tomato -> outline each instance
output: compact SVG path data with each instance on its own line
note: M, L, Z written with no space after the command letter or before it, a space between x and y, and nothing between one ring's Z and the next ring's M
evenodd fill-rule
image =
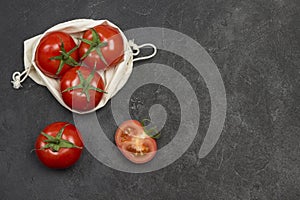
M86 31L81 39L81 43L79 47L79 55L84 64L91 68L92 68L96 65L97 70L103 69L104 70L109 67L116 65L123 60L124 54L124 48L123 39L118 29L110 26L106 24L95 26L95 27L91 29Z
M35 56L35 62L38 68L46 75L53 78L59 78L69 69L74 66L78 65L79 58L78 49L74 41L71 36L66 33L62 32L54 31L56 32L51 32L45 35L41 40L37 48Z
M99 103L102 98L104 92L104 83L101 77L95 70L91 70L85 67L74 67L66 72L62 78L60 82L61 93L64 101L69 107L75 110L81 111L85 111L90 110L96 107Z
M67 168L73 165L80 157L82 152L83 146L81 135L74 125L64 122L57 122L49 125L40 133L36 140L35 147L36 153L40 161L45 165L50 168L61 169Z
M115 141L119 149L126 158L135 163L140 164L145 163L151 160L155 155L157 150L157 146L156 141L147 134L146 134L144 129L142 125L139 121L133 120L129 120L124 122L118 127L118 128L115 135Z

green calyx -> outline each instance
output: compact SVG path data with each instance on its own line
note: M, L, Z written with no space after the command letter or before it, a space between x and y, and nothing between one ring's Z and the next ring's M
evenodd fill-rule
M82 147L79 147L74 144L71 142L67 140L62 139L62 137L64 130L69 124L67 124L61 128L56 136L57 137L54 137L43 132L40 133L47 138L47 139L43 141L47 144L38 150L50 149L54 152L58 152L60 149L61 148L77 148L82 149Z
M90 97L89 90L94 90L98 92L106 93L108 93L103 90L98 88L91 85L91 82L94 77L95 73L95 67L94 70L89 74L90 75L86 78L85 79L80 70L77 70L76 72L78 75L80 82L78 85L71 87L68 88L62 91L62 93L76 89L82 89L82 94L85 94L86 97L88 102L90 102Z
M157 127L153 127L149 129L146 129L145 126L145 122L151 122L151 120L147 119L143 119L141 122L142 125L145 133L150 137L155 139L159 139L161 136L161 132L160 134L157 130Z
M74 60L71 56L71 54L77 50L79 46L78 45L72 49L68 52L67 53L64 47L64 44L61 39L60 51L61 55L52 57L51 56L50 60L60 60L60 63L58 68L56 72L56 75L58 75L61 71L64 65L65 64L69 65L73 67L78 66L79 64L78 62Z
M107 67L108 65L108 64L105 59L101 51L101 48L106 46L108 45L107 42L101 42L100 38L98 34L95 30L96 29L91 28L92 36L92 40L88 40L83 38L78 38L78 39L87 44L90 45L89 49L87 51L80 59L82 60L88 56L91 52L96 51L96 52L102 61Z

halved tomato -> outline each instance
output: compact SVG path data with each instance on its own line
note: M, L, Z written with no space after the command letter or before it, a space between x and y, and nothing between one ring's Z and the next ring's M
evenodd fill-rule
M129 120L122 123L117 130L115 136L115 140L118 147L124 156L132 162L139 164L148 162L148 161L152 160L156 153L157 149L157 145L155 140L145 133L143 126L139 121L135 120Z

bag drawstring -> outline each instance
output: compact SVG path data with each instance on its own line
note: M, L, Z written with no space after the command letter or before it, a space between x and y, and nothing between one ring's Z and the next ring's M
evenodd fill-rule
M28 77L30 69L30 67L27 68L25 68L25 70L21 73L17 71L13 73L12 78L11 84L12 82L13 86L14 89L18 89L23 86L20 84Z
M157 50L156 46L150 43L146 43L141 45L138 45L134 43L134 40L129 40L128 42L130 47L136 52L133 52L133 56L137 56L140 52L140 50L141 48L149 46L153 48L153 53L147 56L135 58L134 57L133 62L141 60L145 60L151 58L155 56L157 52Z

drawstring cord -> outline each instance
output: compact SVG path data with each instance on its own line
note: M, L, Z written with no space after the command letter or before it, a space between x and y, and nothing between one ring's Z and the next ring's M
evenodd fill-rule
M30 67L26 68L25 69L22 73L21 71L21 73L17 71L13 73L12 78L12 79L11 83L13 84L13 88L16 89L18 89L23 86L20 84L28 77L30 69Z
M134 52L133 51L133 56L137 56L140 52L140 49L144 47L152 47L153 49L153 53L147 56L135 58L134 57L133 62L141 60L144 60L149 59L155 56L157 52L157 50L156 46L150 43L146 43L141 45L138 45L134 43L134 40L129 40L128 42L130 47L132 48Z

